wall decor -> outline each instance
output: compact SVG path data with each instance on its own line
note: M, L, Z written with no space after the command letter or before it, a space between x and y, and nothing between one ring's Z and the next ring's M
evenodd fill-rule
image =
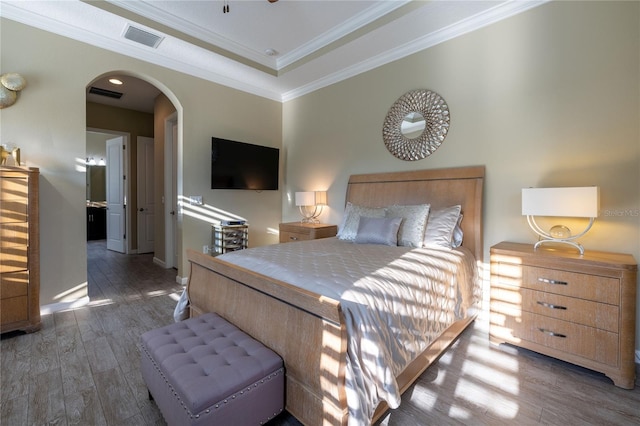
M20 148L15 147L9 148L3 143L0 147L0 165L4 165L19 166L21 165L20 160Z
M0 109L8 107L14 104L17 99L17 93L26 87L26 79L21 75L17 73L6 73L1 75L0 76Z
M448 106L443 98L435 92L423 89L406 92L391 106L384 121L383 130L383 140L389 152L401 160L413 161L422 159L432 154L442 143L447 136L450 124L450 116Z

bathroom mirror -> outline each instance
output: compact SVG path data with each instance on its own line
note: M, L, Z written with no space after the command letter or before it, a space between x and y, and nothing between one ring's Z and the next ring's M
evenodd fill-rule
M421 89L407 92L394 103L388 112L383 125L383 140L390 153L400 159L407 161L413 161L422 159L430 155L439 147L446 137L449 129L450 117L448 106L440 95L432 91Z
M86 200L94 202L104 202L106 199L106 166L93 166L89 165L85 167L87 171L86 176L86 183L87 187L86 196Z

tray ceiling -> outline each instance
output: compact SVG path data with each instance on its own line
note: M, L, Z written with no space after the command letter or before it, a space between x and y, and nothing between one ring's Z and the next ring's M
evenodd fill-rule
M271 99L286 101L406 56L537 6L546 1L420 1L386 0L382 1L282 0L272 3L266 0L192 1L188 0L34 1L3 1L0 12L3 17L129 56ZM154 47L138 42L147 40L159 42ZM124 37L128 33L134 33L134 37ZM229 11L223 12L225 3Z

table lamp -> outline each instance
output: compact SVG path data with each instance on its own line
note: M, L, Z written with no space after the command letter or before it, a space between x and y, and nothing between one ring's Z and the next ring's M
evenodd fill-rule
M327 204L327 191L304 191L304 192L295 192L295 203L299 208L302 218L301 223L319 223L318 217L322 212L323 206Z
M530 188L522 188L522 215L526 215L529 225L541 238L534 246L534 250L546 243L557 243L566 244L578 249L581 255L584 254L584 247L575 241L588 232L598 215L599 205L599 187L593 186L591 187ZM553 226L546 232L536 223L535 216L563 217L590 218L589 223L583 231L576 235L572 235L570 229L566 226L561 224Z

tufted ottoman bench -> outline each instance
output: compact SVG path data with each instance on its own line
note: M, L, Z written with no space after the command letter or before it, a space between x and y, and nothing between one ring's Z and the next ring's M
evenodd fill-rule
M209 313L144 333L141 338L141 372L149 391L169 425L262 425L284 409L284 369L282 359L274 352L216 314Z

